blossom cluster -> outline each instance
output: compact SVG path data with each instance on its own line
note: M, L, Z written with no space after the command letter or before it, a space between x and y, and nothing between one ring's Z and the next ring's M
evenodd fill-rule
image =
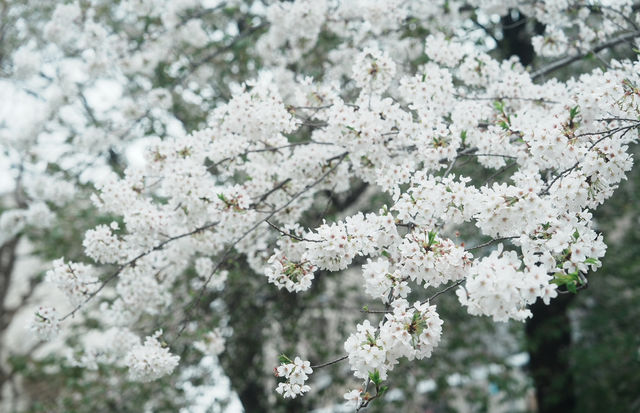
M38 338L48 341L51 340L57 336L60 330L60 322L55 308L46 306L40 306L36 311L33 319L28 328L35 333Z
M458 289L457 294L462 305L467 307L469 313L473 315L484 315L491 316L494 321L505 321L509 319L524 320L532 315L526 306L536 301L541 296L546 303L557 294L556 284L549 284L553 278L546 273L542 267L536 267L527 271L518 271L521 263L514 251L504 252L500 249L491 253L491 255L476 262L471 270L464 287Z
M132 381L149 382L172 373L175 368L178 364L180 357L170 353L169 349L163 346L159 340L158 340L163 331L159 330L151 336L146 337L144 344L138 344L132 347L126 355L124 361L129 370L129 376Z
M357 326L357 332L352 334L345 342L345 349L348 354L350 364L355 376L363 379L367 379L376 371L382 381L386 379L388 371L392 370L400 358L405 357L409 360L430 357L433 350L439 343L442 331L442 321L436 311L436 307L427 303L415 302L411 307L405 299L398 299L392 302L392 312L386 315L377 329L367 320Z
M224 350L225 346L225 342L224 337L221 330L218 328L205 334L202 341L198 341L194 343L194 347L198 350L204 354L209 355L217 355L221 354Z
M47 282L51 283L61 290L69 299L72 304L76 306L80 304L88 298L94 292L97 287L98 278L96 277L94 268L86 264L70 262L65 263L64 258L53 261L53 268L46 273L46 278Z
M548 303L561 291L574 291L588 283L587 272L597 270L607 247L595 226L591 212L611 196L634 163L628 148L639 139L640 61L621 60L564 81L544 79L544 72L531 73L515 57L501 61L457 34L471 13L486 17L516 9L546 25L543 33L533 39L533 47L541 57L578 56L606 39L632 35L638 17L628 0L618 0L596 13L583 1L546 2L479 0L437 2L381 1L310 1L274 2L256 11L232 1L255 24L242 32L240 25L196 0L172 1L160 8L154 0L120 1L107 16L99 12L109 1L57 4L40 32L48 52L36 50L33 42L25 42L12 57L13 76L44 95L43 117L24 129L16 142L3 136L19 153L27 203L1 212L0 246L29 228L48 228L84 183L81 168L52 174L32 149L51 130L66 129L69 135L61 138L60 166L95 158L98 166L109 168L110 157L149 133L143 160L92 179L96 191L86 205L112 221L87 230L82 243L86 256L96 264L55 260L45 279L63 291L74 307L83 306L95 296L101 311L92 315L118 344L111 348L87 345L77 365L117 364L123 353L132 381L150 381L172 373L180 360L159 342L159 332L141 341L133 332L145 316L172 315L172 306L225 288L229 258L234 253L273 287L293 293L307 292L322 274L356 268L363 292L389 308L379 323L364 320L343 344L355 376L366 381L373 373L383 378L400 360L428 358L441 339L442 321L428 298L436 288L455 287L460 304L472 315L486 315L496 321L524 320L532 315L527 307L538 300ZM278 393L293 398L309 391L310 363L297 358L277 367ZM117 103L101 110L88 98L92 78L121 86ZM55 309L41 306L31 328L43 339L53 338L60 327ZM208 326L194 347L205 354L222 354L224 334ZM245 68L230 58L234 48L253 47L265 65L260 73L248 70L258 62L249 58ZM195 129L171 109L186 101L200 123ZM316 58L327 68L320 77L293 68L317 64ZM406 35L406 21L431 34L425 38ZM85 77L51 62L75 60ZM357 406L362 404L362 391L354 390L345 396ZM336 39L337 45L315 47L321 38ZM158 72L172 87L155 87ZM325 216L333 203L341 211L334 217ZM222 76L215 62L232 68ZM424 299L408 304L411 292ZM254 79L237 78L247 70ZM84 113L80 121L66 113ZM77 186L64 180L77 175ZM256 42L242 42L255 34Z
M93 203L104 212L119 214L124 225L100 226L87 233L84 244L88 255L99 263L125 263L116 285L117 299L108 306L114 320L135 320L143 313L156 314L171 304L171 276L193 263L202 281L197 285L204 289L218 271L213 259L231 245L246 256L250 265L278 287L295 293L311 288L315 270L336 271L347 269L357 257L369 257L362 267L364 292L394 309L377 328L365 321L344 344L355 376L364 379L376 370L383 379L400 358L428 358L441 337L441 322L434 308L419 302L410 307L404 300L413 289L435 288L451 282L463 283L457 291L461 304L473 315L487 315L498 321L523 320L532 315L526 307L539 299L549 302L563 285L570 290L584 283L583 273L598 266L605 249L601 237L593 229L589 210L609 196L632 164L626 151L633 138L615 130L626 124L587 120L593 110L579 98L595 74L573 83L534 85L529 76L516 64L486 86L488 96L512 90L548 101L564 98L564 103L533 103L518 99L499 99L489 105L473 105L453 91L453 79L475 83L449 62L436 59L422 68L425 74L400 78L400 89L417 119L399 104L378 95L389 83L362 89L354 104L348 104L334 95L328 107L314 116L328 126L313 131L310 143L293 144L283 135L294 130L292 115L268 78L260 78L248 88L239 90L230 103L217 109L208 128L180 139L167 140L150 147L144 168L126 170L123 177L110 177L101 184ZM313 195L323 190L346 191L345 182L354 177L379 185L395 202L374 214L357 213L307 230L296 222L312 206ZM438 173L465 155L477 157L484 168L498 171L509 161L518 166L510 182L477 184L475 178ZM96 279L87 275L89 266L59 262L48 278L77 299L87 295ZM522 252L500 250L475 258L457 238L456 226L473 225L481 236L507 239ZM289 398L307 391L305 368L284 365L278 375L288 379L277 390ZM354 65L354 74L377 67L376 75L395 77L387 56L366 49ZM602 90L601 109L627 119L634 106L620 106L619 101L633 97L606 98L611 91ZM557 151L544 145L555 145L562 139L571 148L566 159L558 160ZM611 81L623 83L634 64L621 62L619 74ZM218 175L209 173L208 161L227 166L227 171ZM138 380L161 376L159 372L132 373ZM296 168L268 169L271 164L300 165ZM234 181L232 171L241 172L250 179ZM156 370L169 373L174 358ZM541 173L553 164L557 168L550 178ZM225 143L232 137L240 145L217 145L218 138ZM464 47L460 59L476 52ZM137 352L153 347L153 337ZM499 160L485 161L483 155L494 155ZM241 109L252 115L239 118ZM483 130L474 122L489 123ZM268 141L256 139L264 133Z
M287 398L295 398L309 391L310 387L305 384L308 379L308 375L313 373L312 369L309 361L303 361L300 357L296 357L293 361L284 362L275 369L275 376L283 378L287 381L278 383L276 391L284 397Z

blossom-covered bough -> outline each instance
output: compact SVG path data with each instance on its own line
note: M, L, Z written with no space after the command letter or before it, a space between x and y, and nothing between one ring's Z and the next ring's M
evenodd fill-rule
M129 125L157 117L165 120L177 88L196 102L210 74L198 73L235 41L263 32L255 46L266 65L262 71L233 90L228 100L207 109L206 123L194 131L169 133L147 145L143 163L97 177L91 201L100 213L114 219L87 231L81 245L93 264L57 259L45 278L64 292L74 307L61 316L51 307L42 307L34 314L33 331L48 340L73 320L85 316L99 321L107 334L126 334L131 345L123 357L131 380L147 382L172 373L179 361L179 349L205 328L198 323L206 290L223 288L232 260L244 260L255 273L264 274L265 287L301 294L332 273L354 268L361 273L361 290L370 297L377 321L361 320L344 339L344 356L314 365L298 356L281 356L276 392L289 399L314 390L307 380L316 370L346 360L360 385L343 396L358 411L385 393L388 373L398 364L431 357L447 324L439 317L436 297L453 291L469 314L490 317L495 321L525 320L533 315L527 306L584 288L606 252L604 240L594 227L591 212L610 197L633 165L628 146L637 142L640 125L640 61L597 55L616 46L625 47L640 38L638 10L630 1L612 1L603 6L584 2L478 1L417 2L402 1L349 2L300 0L270 4L263 12L264 20L211 55L199 50L213 40L198 19L199 2L189 2L177 13L160 16L157 31L143 36L136 50L123 49L94 15L96 6L59 5L48 30L60 49L95 51L87 41L99 35L114 42L103 49L116 60L119 82L140 82L165 48L175 54L175 89L136 89L126 116ZM497 61L477 42L455 29L480 15L501 14L513 7L547 25L544 33L531 40L538 56L549 58L548 65L532 72L515 58ZM375 204L375 212L345 211L338 219L309 224L308 213L320 210L321 194L350 194L364 183L363 198L381 192L388 203ZM2 214L2 226L45 223L41 216L53 213L34 195L28 205ZM91 123L77 139L90 139L89 131L130 139L131 126L96 117L85 98L79 99ZM321 56L324 73L314 78L294 69L310 60L321 33L331 33L340 40ZM587 56L596 56L600 67L563 81L547 76ZM208 330L202 333L197 348L219 354L222 334ZM173 322L148 330L144 342L134 333L148 315L160 321L174 314ZM59 19L81 26L82 42L69 37ZM406 34L407 25L425 27L427 38ZM193 50L169 43L178 32ZM196 284L181 281L192 267L197 274ZM54 202L65 194L53 193L43 201ZM199 90L186 93L182 88L190 82ZM89 53L93 69L101 60ZM218 5L199 12L216 13ZM148 106L135 105L148 98ZM82 86L73 92L82 97Z

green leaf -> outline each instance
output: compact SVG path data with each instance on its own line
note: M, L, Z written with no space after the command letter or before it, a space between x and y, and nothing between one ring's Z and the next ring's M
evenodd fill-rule
M434 244L435 244L435 240L437 235L437 232L435 231L429 231L428 234L428 243L430 246Z
M376 369L374 372L370 373L369 372L369 377L372 382L378 387L382 382L379 371Z
M284 354L280 354L282 355L279 355L279 361L282 363L288 364L292 363L292 360Z
M570 119L573 120L579 113L579 106L576 106L570 109Z
M584 262L587 264L594 265L600 265L600 261L596 258L589 257L591 258L587 258Z

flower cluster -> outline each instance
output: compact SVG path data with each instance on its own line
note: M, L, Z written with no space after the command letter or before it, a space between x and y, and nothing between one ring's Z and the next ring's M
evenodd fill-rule
M307 236L308 241L302 243L307 250L304 256L313 264L319 268L334 271L346 268L357 255L367 255L379 253L387 247L397 242L399 238L392 215L365 214L360 213L349 217L345 221L331 224L323 224Z
M412 307L405 299L398 299L392 302L392 312L386 316L377 329L367 320L357 326L357 331L346 340L345 345L351 367L355 376L364 379L377 372L381 380L386 380L387 374L398 363L398 359L405 357L409 360L430 357L433 350L439 343L442 330L442 321L436 311L436 307L425 303L415 302Z
M405 298L410 290L407 281L398 272L390 273L390 262L384 258L380 258L374 261L368 260L366 264L362 266L362 273L365 283L364 292L373 298L382 300L382 302L387 303L390 295L395 298L401 297Z
M129 376L132 381L149 382L172 373L175 368L178 364L180 357L170 353L169 349L163 346L158 339L163 332L159 330L151 336L146 337L144 344L138 344L132 347L125 357L125 363L129 370Z
M60 328L60 322L55 308L46 306L40 306L36 311L33 319L28 328L32 331L42 340L48 341L54 338L58 335Z
M411 185L395 204L392 209L398 212L397 218L403 222L408 222L427 227L434 227L442 222L454 224L460 224L471 220L476 212L480 201L478 192L475 187L466 185L472 180L467 177L461 177L457 180L451 177L440 178L429 175L422 171L414 173L411 181Z
M461 247L455 245L450 239L442 239L433 231L417 230L408 234L398 248L401 255L399 273L420 284L436 287L449 281L457 281L466 275L471 262L472 256Z
M69 299L73 305L77 306L84 302L98 287L97 283L98 279L95 274L94 268L86 264L69 262L65 263L64 258L53 261L53 268L46 273L46 278L47 282L51 283L61 290Z
M362 324L358 324L356 333L351 334L345 342L344 346L349 356L349 362L356 377L363 379L368 378L369 374L377 370L381 372L382 379L386 379L386 372L392 367L387 363L386 352L382 341L378 334L378 330L366 319Z
M42 202L34 202L26 209L12 209L4 211L0 215L0 246L8 241L29 226L36 228L46 228L50 227L54 219L54 215L48 207L46 203Z
M265 36L261 38L258 47L264 57L270 60L275 60L281 63L294 62L305 52L309 50L314 46L326 17L328 5L326 0L300 0L293 2L280 2L270 5L266 11L266 19L272 24L272 28ZM276 51L284 51L283 56L278 55ZM286 43L289 47L283 48Z
M281 356L284 360L281 365L274 369L275 376L287 380L284 382L280 382L275 390L286 398L295 398L309 391L310 387L304 383L308 380L308 375L313 373L312 369L309 361L304 361L299 357L297 357L292 361L285 356Z
M206 355L217 355L221 354L224 350L225 346L225 340L221 330L218 328L205 334L202 341L194 342L194 347L201 352Z
M469 17L503 15L515 9L542 24L545 29L531 41L538 56L565 56L576 63L586 51L636 38L639 15L629 0L611 1L607 8L576 0L540 2L484 0L414 1L391 0L255 2L250 7L244 2L173 1L159 7L156 0L122 0L113 5L97 0L55 4L40 28L20 16L17 30L39 35L36 42L19 42L6 69L20 87L39 97L29 111L40 114L0 139L11 159L19 159L15 202L0 214L0 246L31 230L47 230L69 205L80 209L79 216L91 209L74 194L94 185L93 208L114 222L87 230L82 245L97 267L57 259L45 278L63 291L73 306L103 300L94 319L116 343L114 349L87 344L78 364L95 369L99 363L118 364L124 352L132 381L151 381L173 372L180 359L159 343L159 331L141 343L135 334L145 316L172 316L173 305L224 289L231 254L236 254L271 287L298 293L310 289L316 271L333 272L358 267L362 292L389 306L381 322L362 321L345 343L351 368L359 379L383 378L402 359L428 358L440 339L442 323L426 290L455 285L459 301L470 314L487 316L497 321L523 320L532 315L527 307L539 299L548 304L559 292L576 291L587 283L587 272L597 270L607 247L593 222L592 211L611 196L633 164L629 146L637 141L640 124L640 61L610 61L607 66L564 81L544 79L549 69L533 72L514 57L498 61L484 48L467 41ZM309 391L310 364L297 358L276 368L279 394L293 398ZM194 331L207 331L193 346L205 354L218 354L224 349L223 333L193 316ZM54 308L40 307L31 328L42 338L53 338L60 327ZM144 142L145 158L121 168L117 157ZM364 391L355 389L345 395L357 408L363 404ZM90 97L100 89L114 89L113 103ZM99 267L115 264L116 271L100 277ZM29 8L9 4L8 17ZM48 149L53 130L60 154ZM406 300L411 292L421 298L411 306Z
M285 225L282 230L284 235L276 242L278 248L274 249L274 254L269 258L267 267L263 270L269 281L279 288L285 288L290 292L298 292L307 290L311 285L317 267L310 262L305 256L306 249L302 241L306 235L303 229L298 225Z
M396 364L397 359L405 357L409 360L426 358L431 356L433 349L439 344L442 330L442 321L436 311L436 306L425 303L415 302L411 307L406 300L397 300L393 305L393 312L386 315L386 320L381 324L379 334L383 344L387 351L387 359L393 360L391 364Z
M391 60L387 54L379 50L367 48L360 54L356 58L353 68L353 79L359 87L372 92L382 92L388 88L395 74L396 70L395 63Z
M269 265L265 270L265 274L268 278L269 282L274 284L279 288L285 288L290 292L298 292L306 290L309 288L314 277L313 273L317 268L308 261L294 261L287 257L280 251L276 249L274 255L268 260Z
M100 365L114 365L120 367L125 367L125 357L130 350L134 347L140 345L140 337L126 328L112 327L105 331L96 330L92 330L88 332L82 337L83 347L81 352L68 354L68 359L71 365L85 368L91 370L97 370Z
M86 232L83 244L86 254L97 262L102 263L117 263L122 259L124 255L122 242L113 233L113 231L119 229L117 222L112 222L110 226L100 225L94 229Z
M555 284L550 284L552 277L548 276L544 270L537 267L520 271L521 262L514 251L503 252L501 247L496 251L492 252L489 256L476 261L467 278L465 285L456 291L461 304L467 307L468 312L473 315L484 315L491 316L494 321L506 321L510 319L523 320L532 316L531 311L526 306L536 301L537 297L542 297L546 302L557 295Z

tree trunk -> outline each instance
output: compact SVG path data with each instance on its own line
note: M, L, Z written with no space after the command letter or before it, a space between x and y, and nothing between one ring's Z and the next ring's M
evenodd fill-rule
M551 305L546 305L539 299L531 308L533 316L526 324L527 347L530 359L529 364L529 369L535 385L538 413L569 413L575 411L576 405L576 398L569 356L571 348L571 327L568 315L568 306L575 296L572 294L564 294L551 301Z
M250 280L243 280L239 277L230 278L226 290L225 300L229 311L229 323L233 328L233 335L227 339L225 354L219 359L223 368L231 383L232 389L236 391L243 406L245 412L255 412L268 411L269 405L261 379L264 374L263 346L266 338L264 337L265 309L253 303L251 298L255 292L252 288Z

